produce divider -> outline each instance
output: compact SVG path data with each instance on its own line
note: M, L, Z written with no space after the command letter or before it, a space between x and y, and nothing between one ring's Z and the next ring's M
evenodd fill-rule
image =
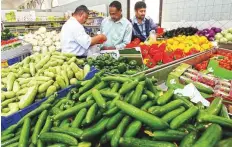
M1 52L1 62L2 68L5 67L7 67L21 61L26 57L30 55L32 52L32 45L30 44L25 44L27 45L23 45L13 49L4 51Z
M1 130L4 130L10 126L17 123L20 119L28 113L37 108L41 105L41 103L45 101L46 100L48 99L46 97L41 100L37 102L36 102L29 106L11 115L6 117L2 116L1 117ZM57 92L57 99L62 98L67 95L67 94L71 89L75 87L75 85L70 85L70 86ZM95 73L96 73L99 71L93 67L92 66L90 72L86 75L85 80L89 80L94 77Z
M220 43L218 44L219 48L222 48L232 50L232 43Z

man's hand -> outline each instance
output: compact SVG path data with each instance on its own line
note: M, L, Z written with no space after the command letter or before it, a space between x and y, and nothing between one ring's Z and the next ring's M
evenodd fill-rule
M107 39L105 35L104 34L100 34L98 35L100 39L99 43L105 43L103 42L107 41Z

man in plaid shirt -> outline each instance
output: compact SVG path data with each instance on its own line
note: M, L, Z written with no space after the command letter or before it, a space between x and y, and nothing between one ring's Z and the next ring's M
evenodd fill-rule
M141 41L145 41L147 37L148 37L151 30L156 30L157 26L150 17L145 17L146 13L146 4L142 1L140 1L135 4L135 16L132 20L133 29L132 40L135 38L139 38Z

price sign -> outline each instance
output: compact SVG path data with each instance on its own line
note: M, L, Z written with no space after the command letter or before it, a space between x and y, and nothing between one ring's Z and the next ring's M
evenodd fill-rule
M121 56L120 55L118 50L102 50L101 49L100 54L106 54L106 53L110 54L113 58L117 59Z
M3 60L2 62L1 60L1 67L4 68L9 66L7 60Z

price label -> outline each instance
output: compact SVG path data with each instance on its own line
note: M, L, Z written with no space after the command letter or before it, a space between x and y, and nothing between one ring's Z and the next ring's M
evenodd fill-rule
M121 56L120 55L118 50L102 50L101 49L100 54L106 54L106 53L110 54L113 58L117 59Z
M7 60L3 60L2 62L1 60L1 67L4 68L9 66Z

